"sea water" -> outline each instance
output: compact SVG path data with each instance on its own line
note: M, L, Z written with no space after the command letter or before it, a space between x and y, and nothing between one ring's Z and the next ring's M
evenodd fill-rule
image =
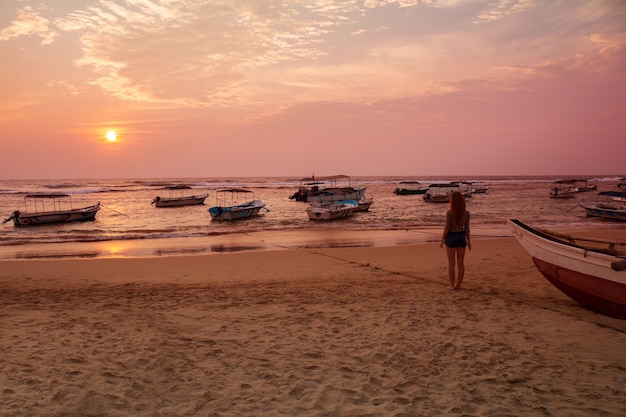
M0 215L2 219L8 218L14 210L25 210L25 196L32 193L53 192L70 194L74 208L88 206L100 202L102 207L94 221L29 227L15 227L11 221L0 225L0 258L15 258L17 253L27 253L26 249L34 246L55 248L60 244L91 242L145 242L148 246L152 240L176 242L195 241L210 237L213 242L224 240L235 234L297 230L306 230L311 232L333 230L354 231L415 230L442 228L448 204L426 203L421 195L396 195L394 191L401 181L418 181L426 185L436 182L457 181L476 181L487 185L489 189L486 194L475 194L467 200L467 207L472 216L472 228L507 230L506 219L516 218L534 226L547 228L576 227L594 228L615 227L615 223L587 216L585 212L578 204L580 200L595 200L598 191L618 190L619 177L596 178L597 192L580 193L575 199L550 199L550 191L557 177L351 177L350 182L352 186L366 187L365 197L374 197L374 203L368 212L356 213L350 217L335 221L310 221L305 211L308 203L298 202L289 198L300 186L299 178L169 178L135 179L37 180L0 180ZM217 190L233 187L244 188L254 192L254 198L265 200L266 206L257 217L233 222L212 222L208 208L216 204ZM210 193L204 205L169 208L157 208L150 203L157 196L168 196L162 187L183 184L193 186L193 194Z

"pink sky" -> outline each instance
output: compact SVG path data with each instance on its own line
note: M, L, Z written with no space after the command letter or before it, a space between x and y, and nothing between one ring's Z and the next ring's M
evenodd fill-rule
M262 0L38 0L9 0L0 2L0 136L2 157L0 179L57 178L292 176L347 174L354 176L503 175L626 175L626 2L618 0L429 0L266 1ZM106 141L105 133L115 129L117 142Z

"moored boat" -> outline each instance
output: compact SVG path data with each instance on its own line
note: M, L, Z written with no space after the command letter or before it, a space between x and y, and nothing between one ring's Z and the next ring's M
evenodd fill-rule
M333 220L350 216L358 207L358 203L354 200L342 200L344 201L322 202L313 202L306 210L309 220Z
M186 194L185 192L192 189L192 187L187 185L177 185L163 188L169 192L167 197L156 196L151 203L155 205L155 207L177 207L193 205L199 205L203 204L208 195L207 193L195 195Z
M297 201L314 202L328 202L348 200L359 200L363 198L366 188L362 187L356 187L352 186L350 176L346 175L335 175L319 177L314 176L300 179L301 186L298 191L289 198Z
M436 183L430 185L428 191L424 194L423 199L425 202L436 203L448 203L450 200L450 196L453 191L458 191L459 189L458 183Z
M606 191L598 193L598 200L594 202L584 201L579 202L579 204L586 212L588 216L597 217L605 219L614 220L626 221L626 192L609 191Z
M230 188L226 189L218 190L216 194L216 206L209 208L208 211L210 213L212 220L219 221L228 221L244 219L259 215L260 210L264 208L265 204L263 200L254 198L254 192L250 190L239 188Z
M523 248L529 253L536 267L547 280L569 297L588 308L606 315L626 320L626 257L623 252L616 251L616 246L624 246L626 242L568 236L562 238L529 226L518 220L510 219L508 223L514 235ZM599 245L607 245L601 249Z
M401 181L398 187L394 190L394 194L399 195L419 195L424 194L428 191L429 187L423 185L418 181Z
M553 182L558 185L552 188L550 194L551 198L575 198L579 190L576 186L578 180L574 179L564 179Z
M352 211L357 212L364 212L369 211L369 210L371 206L374 202L374 198L370 197L363 197L363 198L357 201L357 208Z
M13 220L15 226L25 226L53 224L88 221L93 221L100 207L100 203L85 207L77 208L73 208L72 203L71 196L67 194L57 193L43 193L39 194L30 194L25 196L24 202L26 211L15 210L3 223Z

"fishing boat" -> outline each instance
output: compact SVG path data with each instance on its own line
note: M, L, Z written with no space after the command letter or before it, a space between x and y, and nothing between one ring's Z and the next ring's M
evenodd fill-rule
M306 210L309 220L333 220L348 217L357 209L358 203L354 200L342 200L344 201L322 202L313 202Z
M484 194L488 192L489 188L485 183L471 181L466 183L470 184L471 190L473 194Z
M565 294L582 305L605 315L626 320L626 257L624 252L616 250L616 246L625 246L626 242L559 235L538 230L518 220L510 219L508 223L514 235L523 248L529 253L536 267L548 281Z
M363 198L357 201L357 208L352 211L357 212L364 212L369 211L369 210L371 206L374 202L374 198L370 197L363 197Z
M295 201L316 202L328 202L348 200L359 200L363 198L366 188L362 187L353 187L351 184L351 178L347 175L335 175L331 176L316 177L314 176L300 179L301 186L298 191L289 198L297 200Z
M597 183L592 179L580 179L576 182L582 184L577 186L578 192L585 192L596 191L598 187Z
M576 184L579 181L575 179L562 179L554 182L556 186L552 188L550 194L551 198L575 198L579 190Z
M401 181L398 187L394 190L394 194L399 195L419 195L424 194L428 191L429 187L423 185L418 181Z
M261 209L265 208L265 204L263 200L254 198L254 192L250 190L239 188L229 188L216 191L216 205L208 209L212 219L216 221L230 221L250 218L258 215Z
M177 207L193 205L202 205L209 194L189 195L188 189L189 191L193 188L188 185L178 185L174 186L169 186L162 189L169 191L167 197L156 196L151 203L155 205L155 207Z
M430 185L426 193L424 194L423 199L425 202L434 203L448 203L450 200L450 196L453 191L458 191L459 187L458 183L436 183Z
M25 207L25 211L16 210L6 219L2 223L6 223L13 220L15 226L26 226L52 224L86 221L91 221L95 219L96 214L100 208L100 203L82 208L73 208L72 203L71 196L67 194L57 193L43 193L39 194L32 194L26 195L24 201Z
M588 216L597 217L605 219L626 221L626 192L610 191L606 191L598 193L598 200L594 202L584 201L579 202L579 204L586 212Z

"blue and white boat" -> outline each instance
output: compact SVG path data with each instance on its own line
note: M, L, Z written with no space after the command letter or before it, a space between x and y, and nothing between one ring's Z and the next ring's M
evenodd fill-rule
M309 220L333 220L347 217L351 215L354 211L358 209L358 203L354 200L339 200L341 201L323 202L313 202L306 210Z
M586 212L590 216L613 220L617 220L626 221L626 192L610 191L606 191L598 193L598 201L592 202L581 201L579 204Z
M212 219L216 221L228 221L244 219L257 216L261 209L265 208L265 202L260 199L255 199L253 191L240 188L230 188L226 189L218 190L216 194L216 205L208 209Z

